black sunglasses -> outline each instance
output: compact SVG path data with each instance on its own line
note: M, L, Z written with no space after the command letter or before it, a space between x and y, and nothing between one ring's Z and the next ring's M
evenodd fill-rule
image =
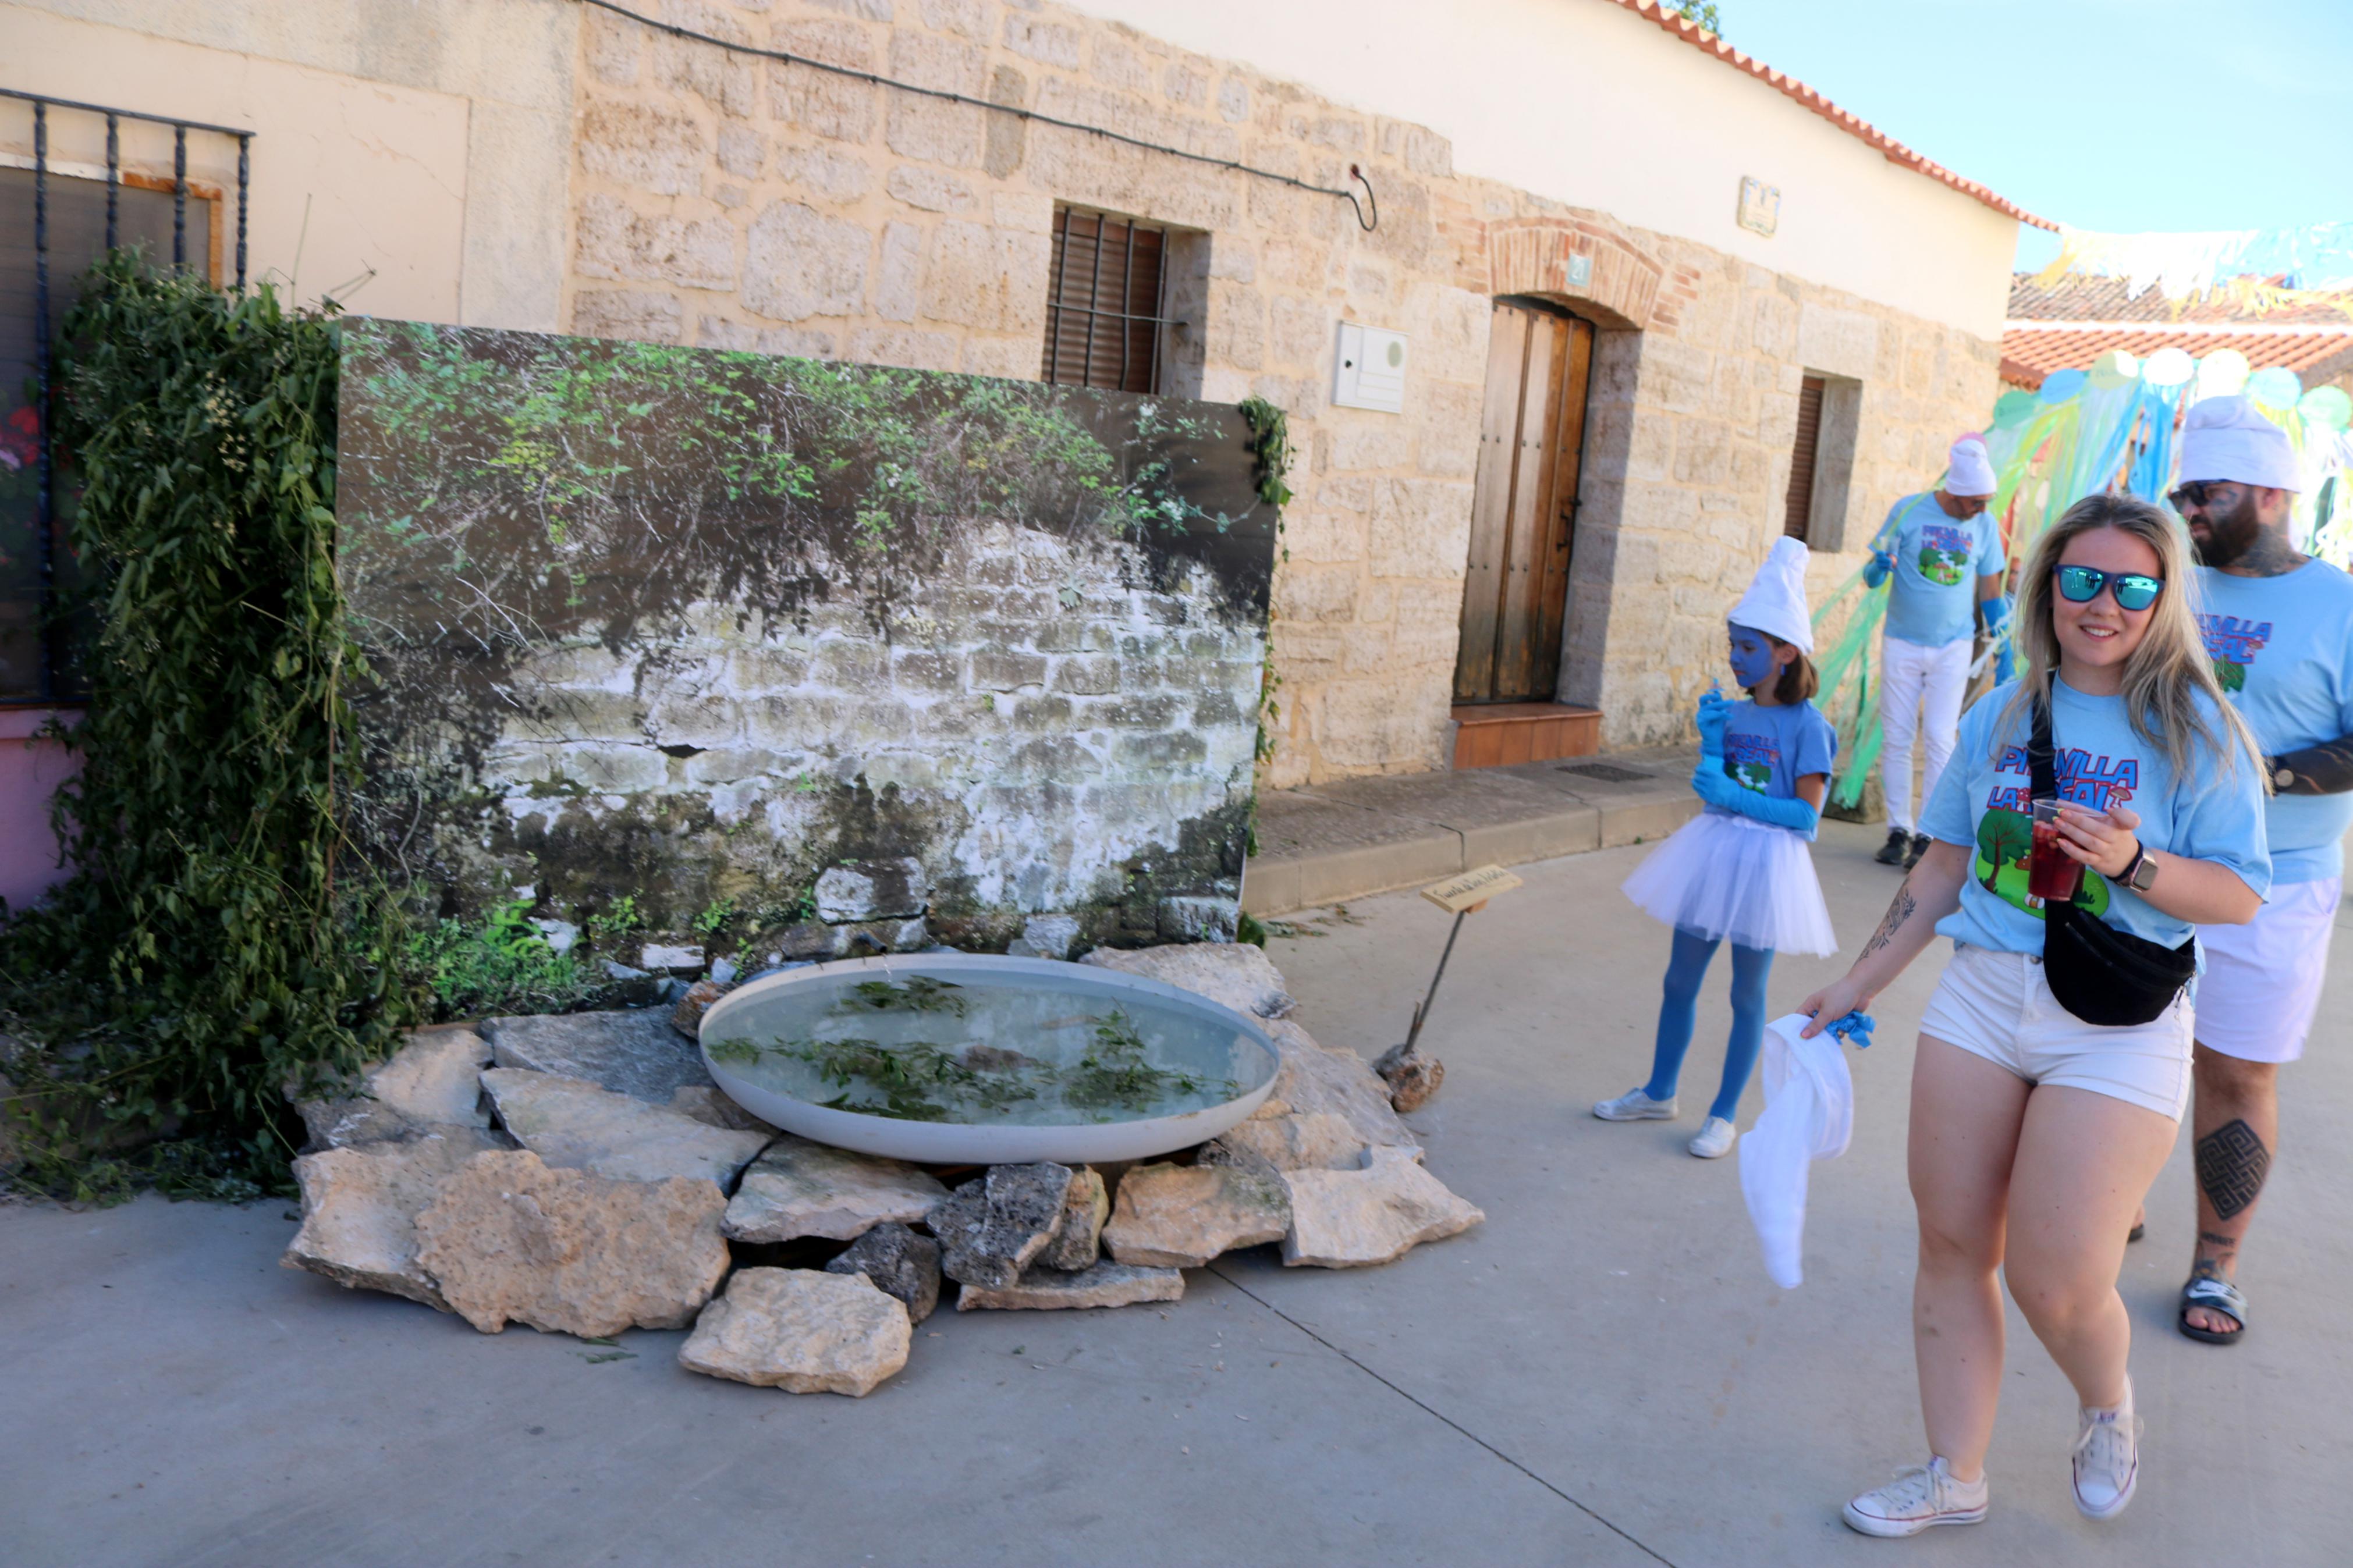
M2165 585L2162 579L2140 574L2114 574L2086 566L2071 564L2056 567L2055 574L2061 596L2073 603L2087 603L2096 598L2104 587L2111 587L2118 607L2128 612L2147 611L2159 596Z
M2178 513L2184 512L2193 507L2203 509L2214 486L2224 481L2192 481L2184 484L2168 492L2166 499Z

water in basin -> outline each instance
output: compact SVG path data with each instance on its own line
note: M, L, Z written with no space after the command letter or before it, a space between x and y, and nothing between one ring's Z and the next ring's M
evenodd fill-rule
M702 1046L714 1067L755 1087L812 1106L896 1120L979 1126L1071 1127L1176 1116L1225 1104L1264 1081L1271 1068L1267 1049L1204 1005L1159 997L1138 988L1108 993L1101 976L1074 977L1067 984L1032 973L1002 979L960 970L954 976L844 966L841 975L796 975L796 984L743 998L706 1026Z

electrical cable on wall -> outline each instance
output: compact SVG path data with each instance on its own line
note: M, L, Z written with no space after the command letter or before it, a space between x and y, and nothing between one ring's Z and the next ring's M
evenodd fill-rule
M1070 121L1019 107L999 104L950 90L920 86L869 71L837 65L793 53L733 42L637 13L609 0L578 0L585 4L672 36L702 43L729 52L821 71L902 91L979 109L1061 129L1103 137L1122 143L1348 201L1362 229L1369 233L1378 227L1377 202L1369 181L1356 163L1349 164L1349 176L1364 187L1363 200L1347 188L1318 186L1293 176L1138 138L1108 128Z

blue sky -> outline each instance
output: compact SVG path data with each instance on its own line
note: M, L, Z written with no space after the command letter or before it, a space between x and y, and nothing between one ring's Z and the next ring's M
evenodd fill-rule
M2039 214L2082 228L2119 231L2271 228L2353 218L2353 0L1716 0L1727 41L1797 77L1906 144ZM2026 229L2021 256L2039 265L2052 252L2052 241Z

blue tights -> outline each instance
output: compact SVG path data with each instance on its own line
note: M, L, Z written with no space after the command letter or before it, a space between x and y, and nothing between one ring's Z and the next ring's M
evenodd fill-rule
M1652 1074L1643 1091L1654 1100L1667 1100L1676 1093L1681 1068L1694 1032L1698 992L1720 941L1675 929L1658 1023ZM1760 1054L1766 1015L1766 985L1774 956L1773 950L1750 948L1732 943L1732 1024L1721 1086L1708 1114L1731 1121Z

